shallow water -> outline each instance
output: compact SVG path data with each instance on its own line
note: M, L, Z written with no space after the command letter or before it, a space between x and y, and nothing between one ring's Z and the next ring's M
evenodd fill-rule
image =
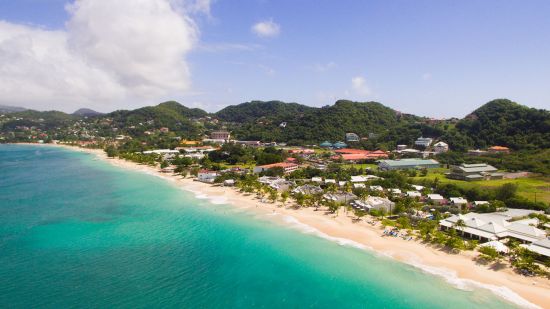
M301 233L291 218L287 228L250 214L237 212L230 206L198 198L159 178L115 167L88 154L52 147L0 145L0 307L9 308L45 307L55 308L74 307L111 307L134 308L157 307L202 308L282 307L297 308L463 308L468 307L505 308L514 306L484 289L461 290L436 277L412 267L352 246L343 246L337 242L324 239L313 233Z

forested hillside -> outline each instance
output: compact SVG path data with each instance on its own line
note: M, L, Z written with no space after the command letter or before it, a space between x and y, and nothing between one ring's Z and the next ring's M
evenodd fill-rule
M227 107L214 114L210 114L198 108L189 108L173 101L134 110L122 110L100 115L72 115L55 111L41 112L29 110L5 115L0 120L0 132L10 140L17 140L17 136L30 136L16 133L32 126L44 130L65 130L67 134L54 134L58 136L73 136L75 131L82 130L107 137L124 134L139 138L145 136L148 131L154 131L164 127L177 136L186 139L199 139L213 130L228 129L237 140L259 140L265 142L284 142L291 145L317 144L325 140L343 141L347 132L354 132L364 139L356 147L392 149L398 144L413 145L416 138L423 136L447 142L452 150L463 151L472 148L483 148L493 145L507 146L515 150L550 149L550 111L530 108L502 98L485 104L460 121L450 120L432 122L423 117L402 114L377 102L358 102L339 100L335 104L319 108L278 101L254 101Z
M482 148L493 145L500 145L507 146L515 150L528 149L535 149L550 148L550 111L542 110L527 107L505 99L498 99L490 102L479 108L459 122L456 127L457 131L470 138L476 147Z
M365 137L372 133L378 136L385 135L391 129L404 124L412 123L417 117L400 115L394 110L376 102L356 102L341 100L332 105L320 108L307 107L293 103L289 104L268 102L256 102L243 104L233 107L229 110L223 110L223 119L229 119L226 115L230 112L237 112L248 115L263 115L258 118L248 116L242 118L238 124L232 127L234 134L237 138L255 140L285 142L293 144L308 143L318 143L324 140L336 141L344 139L345 133L352 132ZM269 109L273 112L266 113Z

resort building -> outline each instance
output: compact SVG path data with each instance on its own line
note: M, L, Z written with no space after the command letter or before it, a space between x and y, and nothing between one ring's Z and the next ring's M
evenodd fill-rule
M347 143L348 142L359 142L359 140L360 140L358 135L354 133L346 133L345 138Z
M488 152L491 153L502 153L507 154L511 151L510 150L508 147L498 146L493 146L489 148L488 147Z
M366 211L369 211L373 209L386 212L387 213L391 213L392 209L395 207L395 203L386 198L379 197L375 196L369 196L364 200L355 200L352 205L356 208L362 209Z
M510 209L504 212L484 213L483 214L473 213L454 215L439 222L441 229L455 229L460 233L466 236L478 239L482 241L489 241L498 240L506 238L513 238L521 241L525 243L534 243L546 239L546 232L535 227L538 223L538 219L528 219L514 220L519 217L525 217L536 211L519 209ZM460 219L464 226L460 226L459 221Z
M256 173L262 173L260 172L266 171L272 168L277 168L279 167L283 169L285 174L286 173L290 173L293 171L297 170L299 168L298 164L283 162L281 163L277 163L265 165L257 166L254 167L253 172Z
M442 153L447 152L449 151L449 147L447 143L440 141L436 143L435 143L433 147L434 152L437 153Z
M413 159L389 160L381 160L378 166L380 170L389 170L408 169L431 168L436 168L440 166L438 162L432 159L417 159L411 158Z
M354 183L362 182L366 182L370 180L379 179L380 177L373 175L360 175L356 176L351 176L351 182Z
M504 175L501 173L497 173L498 170L494 167L490 165L483 163L478 164L462 164L459 166L452 166L450 173L447 173L447 178L453 179L470 181L477 180L502 179Z
M352 202L357 199L357 196L352 193L342 192L344 193L333 193L325 194L324 193L323 198L328 201L333 201L337 203L343 203L347 204Z
M439 194L428 194L427 197L429 202L434 205L441 205L446 203L446 199L442 196Z
M289 190L293 185L294 187L294 183L283 178L278 177L274 177L264 176L259 178L258 179L259 182L268 186L278 191L285 191Z
M299 186L292 190L293 193L298 194L309 195L313 195L323 193L323 191L319 186L306 184L306 185Z
M542 239L532 243L529 245L520 245L525 248L538 254L546 257L550 257L550 239Z
M468 201L462 197L450 197L449 200L451 205L460 208L458 209L462 209L462 207L467 205L468 203Z
M415 145L417 146L424 147L424 148L428 147L432 144L433 140L432 138L428 138L420 137L415 141Z
M215 171L205 170L200 170L198 173L198 180L205 183L213 183L215 180L219 175L219 173Z
M423 196L422 195L420 192L416 191L407 191L406 194L407 197L415 198L419 198Z
M210 134L210 139L215 140L226 140L226 141L230 139L230 133L227 131L215 131Z

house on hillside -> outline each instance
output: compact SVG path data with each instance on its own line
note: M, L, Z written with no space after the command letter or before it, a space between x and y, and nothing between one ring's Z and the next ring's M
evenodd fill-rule
M449 147L447 143L440 141L436 143L435 143L433 147L435 153L443 153L449 151Z
M424 148L428 147L432 144L433 140L432 138L419 137L415 142L416 147L417 146L424 147Z
M478 164L462 164L459 166L452 166L450 172L446 174L447 178L467 181L480 180L498 179L502 179L504 175L503 173L498 173L496 168L492 166L485 163L480 163Z
M507 154L511 151L510 150L508 147L500 146L493 146L489 148L488 147L488 152L491 153L502 153Z
M347 143L348 142L359 142L359 140L360 140L358 135L354 133L346 133L345 138Z
M210 139L217 140L229 140L230 138L230 133L227 131L215 131L210 134Z

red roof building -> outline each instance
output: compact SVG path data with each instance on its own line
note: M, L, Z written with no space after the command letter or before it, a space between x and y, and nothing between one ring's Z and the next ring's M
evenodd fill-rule
M277 163L265 165L258 166L254 167L254 173L260 173L269 169L279 167L283 168L285 173L289 173L299 168L299 164L282 162L281 163Z

